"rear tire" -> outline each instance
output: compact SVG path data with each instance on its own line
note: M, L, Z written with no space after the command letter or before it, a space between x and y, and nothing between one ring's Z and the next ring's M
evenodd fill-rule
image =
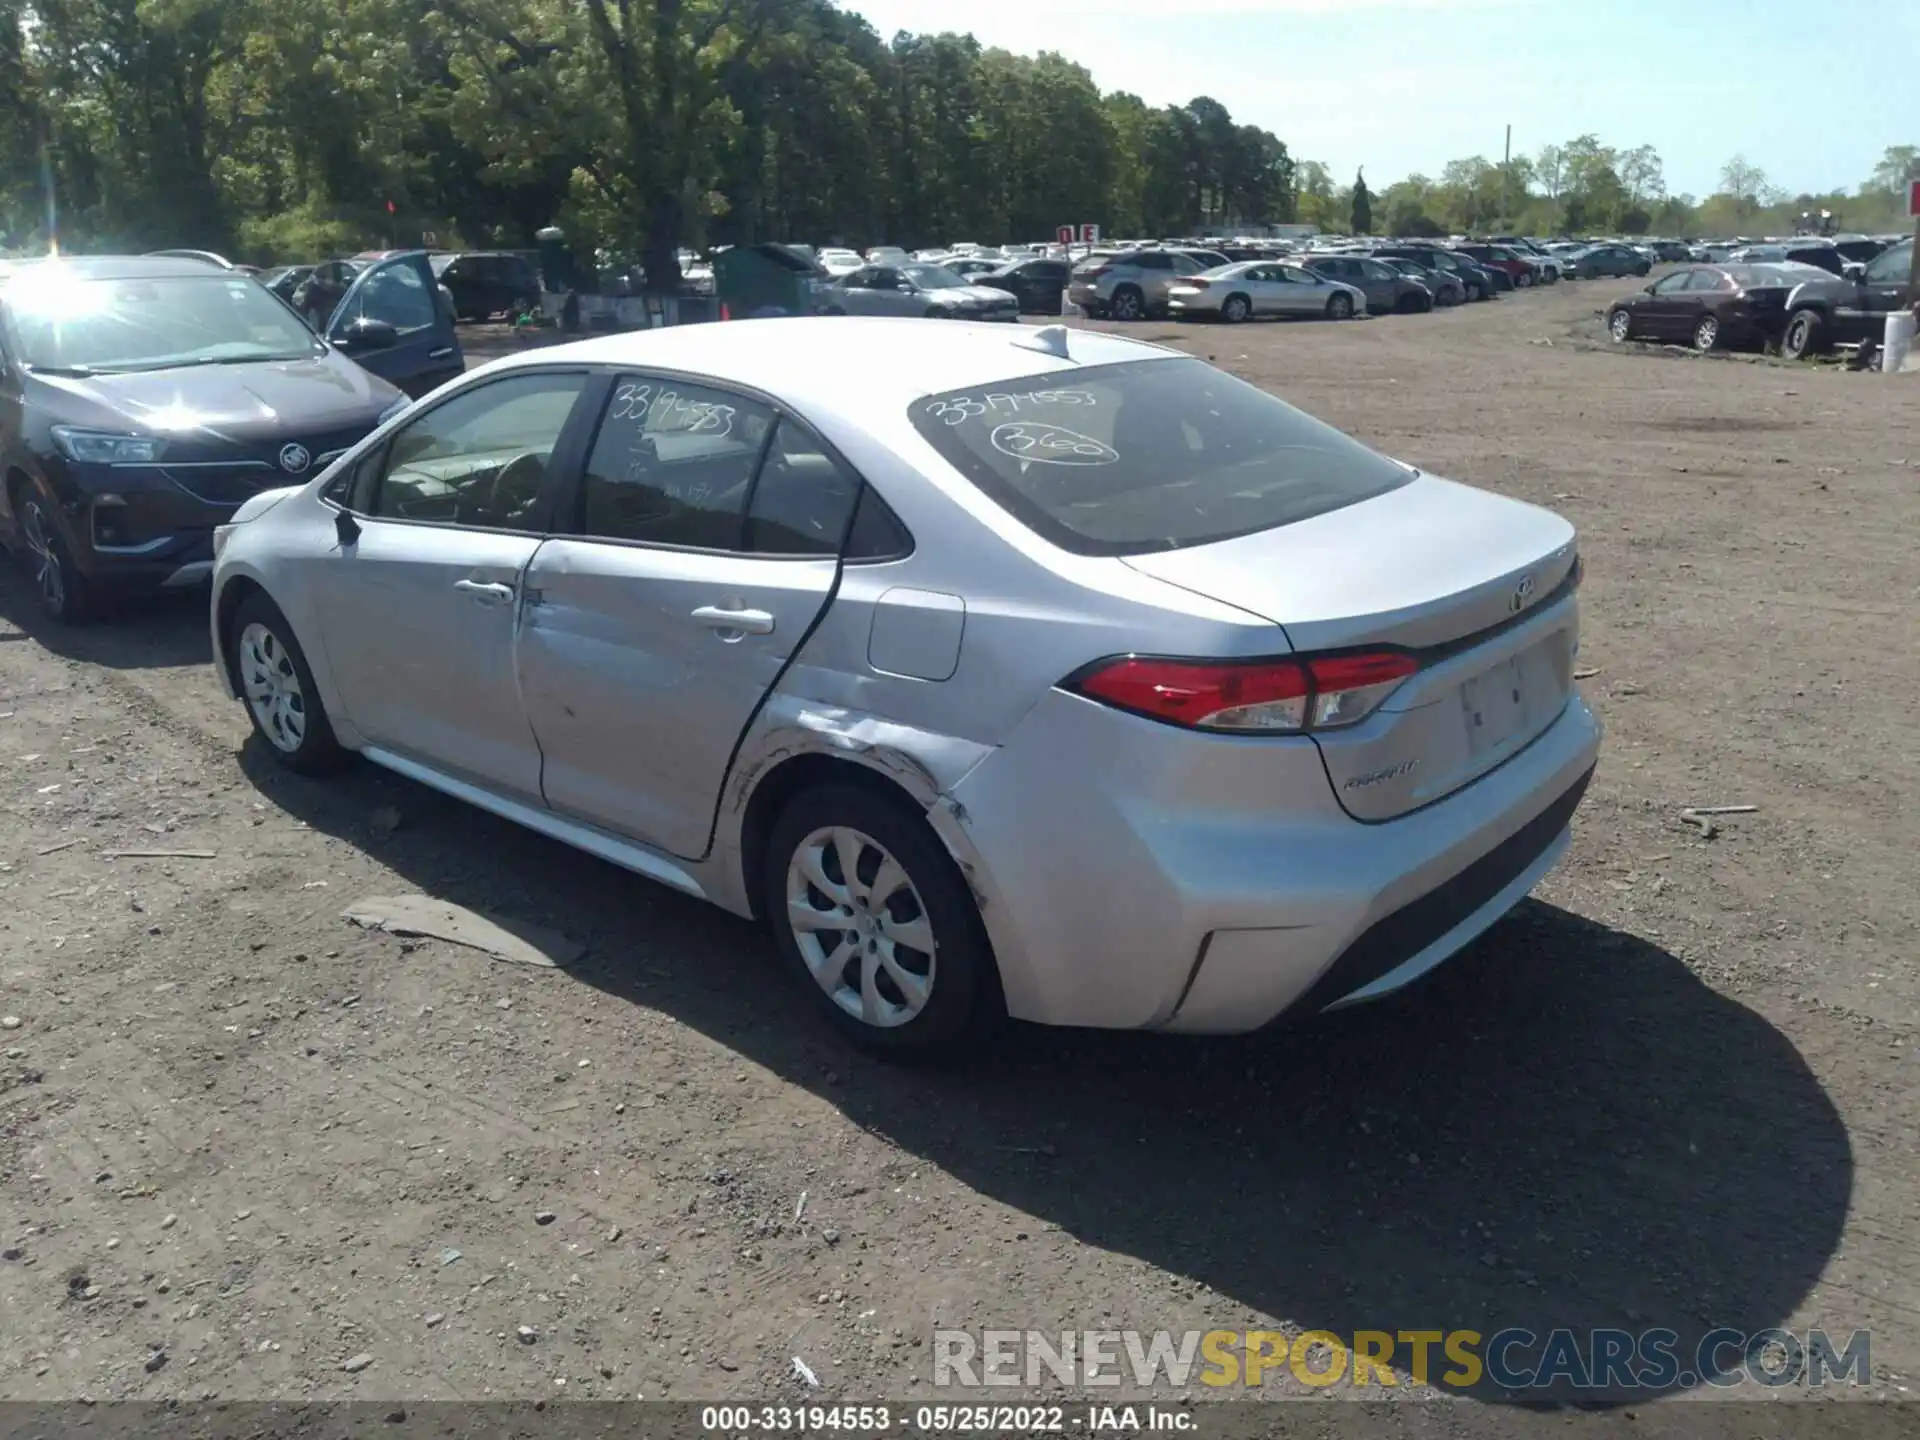
M1108 314L1116 321L1135 321L1145 318L1145 306L1143 293L1133 285L1122 285L1116 289L1107 308Z
M334 735L310 667L286 617L264 593L255 593L244 599L236 609L228 628L227 645L243 700L256 733L277 762L296 773L318 775L336 768L346 758Z
M1515 286L1520 289L1531 288L1535 282L1531 271L1523 271L1514 277Z
M1243 295L1235 294L1226 298L1221 307L1221 317L1224 322L1234 324L1245 322L1251 315L1250 301Z
M1326 314L1330 320L1347 320L1354 314L1354 304L1352 298L1344 293L1336 293L1327 301Z
M926 822L903 805L860 786L831 784L802 791L790 800L771 830L760 879L762 913L787 964L831 1023L856 1044L883 1055L907 1059L947 1053L981 1042L1004 1013L994 961L970 890Z
M1781 351L1785 359L1796 360L1823 353L1828 343L1824 318L1818 311L1804 308L1796 311L1790 316L1782 336Z

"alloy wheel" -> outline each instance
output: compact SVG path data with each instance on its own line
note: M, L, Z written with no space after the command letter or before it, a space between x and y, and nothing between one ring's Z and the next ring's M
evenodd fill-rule
M835 826L812 831L796 848L789 863L786 881L787 920L804 964L824 993L847 1015L877 1028L895 1028L921 1015L934 991L937 943L927 910L904 867L872 837L853 827Z
M1630 334L1630 317L1626 311L1619 310L1614 312L1609 321L1609 331L1612 338L1617 343L1626 341Z
M26 547L31 557L35 583L44 608L57 615L65 606L66 583L63 565L51 522L38 499L28 500L24 511L22 529Z
M1696 348L1703 351L1709 351L1715 348L1718 336L1718 320L1714 317L1708 316L1702 318L1696 328L1694 338Z
M290 754L298 751L307 734L308 711L304 691L290 652L270 628L256 621L245 626L240 637L239 654L243 688L249 707L263 734L280 751Z
M1117 320L1130 321L1140 318L1144 307L1140 296L1132 289L1124 288L1115 293L1109 307L1112 317Z

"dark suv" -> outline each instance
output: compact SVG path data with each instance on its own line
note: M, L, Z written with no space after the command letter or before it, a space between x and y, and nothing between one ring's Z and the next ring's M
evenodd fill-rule
M0 278L0 537L28 571L44 613L60 622L82 619L99 591L182 588L204 580L211 571L215 529L259 491L302 483L409 402L402 392L348 356L361 354L370 368L408 350L406 298L431 322L435 308L423 256L376 267L347 300L353 317L321 340L281 301L249 277L190 259L143 257L36 261Z
M498 252L435 253L430 260L442 286L451 294L458 320L485 320L498 313L512 314L539 306L541 286L533 267L523 255Z
M1814 278L1799 286L1788 299L1789 313L1782 339L1782 353L1792 360L1820 353L1835 344L1880 343L1888 316L1903 308L1914 242L1910 239L1887 248L1850 275Z

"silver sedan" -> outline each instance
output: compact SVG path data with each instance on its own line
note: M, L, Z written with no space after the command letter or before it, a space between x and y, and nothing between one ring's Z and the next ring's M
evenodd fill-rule
M870 265L843 276L825 290L822 310L831 314L1015 321L1018 317L1018 301L1009 292L974 283L942 265L920 262L908 262L896 265Z
M1332 319L1347 319L1367 313L1366 293L1356 287L1326 278L1302 267L1275 261L1254 261L1225 265L1174 281L1169 290L1168 312L1177 317L1207 317L1234 323L1261 316L1319 316Z
M800 990L854 1040L891 1053L961 1047L1007 1016L1051 1024L1221 1033L1377 998L1425 974L1512 908L1560 857L1598 753L1599 727L1573 686L1579 569L1572 526L1549 511L1418 472L1202 361L1162 347L1070 328L809 318L645 331L520 352L469 373L383 425L310 484L256 495L216 535L211 631L223 683L247 707L261 750L297 772L323 771L349 753L766 926Z

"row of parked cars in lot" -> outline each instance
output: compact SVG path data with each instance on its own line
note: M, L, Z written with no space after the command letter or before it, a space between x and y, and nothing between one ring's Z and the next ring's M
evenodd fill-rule
M892 1054L968 1046L1004 1015L1044 1023L1219 1033L1377 998L1418 979L1512 907L1561 855L1598 752L1599 729L1572 684L1580 571L1572 527L1551 512L1421 474L1196 358L1116 335L1070 329L825 317L649 330L518 352L409 400L248 278L188 259L35 261L0 281L0 405L5 533L51 616L77 619L96 582L207 583L218 681L245 707L264 753L308 775L355 755L764 925L799 987L849 1037ZM412 302L440 312L423 259Z
M1613 341L1655 340L1690 345L1700 350L1775 347L1789 360L1814 356L1836 347L1881 342L1888 317L1912 302L1907 292L1914 242L1910 238L1880 249L1864 262L1847 262L1842 272L1797 259L1728 259L1709 264L1688 264L1662 275L1639 293L1613 302L1605 318Z

